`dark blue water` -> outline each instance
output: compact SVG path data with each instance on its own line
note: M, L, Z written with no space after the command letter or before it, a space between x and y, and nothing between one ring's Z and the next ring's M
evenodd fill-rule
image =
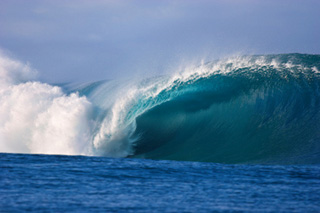
M32 211L46 211L59 212L72 211L83 212L92 211L115 212L183 212L234 211L293 212L291 211L306 212L320 212L320 165L233 165L197 162L169 161L162 161L124 158L118 159L99 157L69 156L10 154L0 154L0 212Z

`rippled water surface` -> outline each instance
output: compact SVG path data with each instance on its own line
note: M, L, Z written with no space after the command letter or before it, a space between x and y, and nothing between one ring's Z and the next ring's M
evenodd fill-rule
M138 159L118 159L98 157L8 154L0 154L0 212L25 211L44 211L48 210L56 212L71 211L81 211L136 212L189 211L193 212L206 211L297 211L301 212L308 211L320 211L320 167L316 165L305 166L305 165L284 166L274 165L231 165L195 162L167 161L161 161Z

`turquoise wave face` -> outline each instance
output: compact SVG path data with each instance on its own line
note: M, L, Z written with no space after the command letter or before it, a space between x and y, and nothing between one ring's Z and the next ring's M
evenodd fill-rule
M177 75L154 78L143 80L133 80L125 82L108 81L85 85L77 89L79 93L86 96L96 106L95 115L96 125L93 137L93 146L97 154L112 156L126 156L142 158L216 162L221 163L320 164L320 115L319 111L320 99L320 55L285 54L284 55L248 56L205 64L190 70L185 70Z

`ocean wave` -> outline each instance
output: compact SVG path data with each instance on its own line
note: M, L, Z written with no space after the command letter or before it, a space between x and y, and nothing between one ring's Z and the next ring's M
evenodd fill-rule
M215 162L224 163L280 163L293 164L302 163L307 164L320 162L319 153L320 149L319 142L319 117L320 55L284 54L282 55L245 56L234 57L203 64L197 66L184 68L169 76L161 76L145 79L103 81L78 85L66 85L59 87L36 82L7 83L6 87L1 87L1 98L0 113L2 117L0 127L1 152L21 152L56 154L70 154L101 155L111 157L128 157ZM27 104L38 106L24 109L20 107ZM13 135L21 135L17 138L12 140ZM19 127L21 119L23 125Z

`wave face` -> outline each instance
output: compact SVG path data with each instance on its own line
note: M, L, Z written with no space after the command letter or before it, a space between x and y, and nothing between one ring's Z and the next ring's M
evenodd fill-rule
M1 115L10 112L12 116L3 118L0 131L0 151L9 152L22 152L56 154L71 154L100 155L112 157L126 157L213 162L220 163L259 163L282 164L320 164L320 73L320 55L284 54L282 55L248 56L230 58L183 69L173 75L150 78L118 81L105 81L76 85L53 86L37 82L30 82L10 83L10 87L2 88L1 100L8 104L0 104ZM19 108L26 100L42 104L38 108L26 109ZM28 99L15 95L14 91L20 94L22 90ZM14 132L25 132L16 139L9 138L16 137ZM19 110L13 110L9 107L15 107Z

